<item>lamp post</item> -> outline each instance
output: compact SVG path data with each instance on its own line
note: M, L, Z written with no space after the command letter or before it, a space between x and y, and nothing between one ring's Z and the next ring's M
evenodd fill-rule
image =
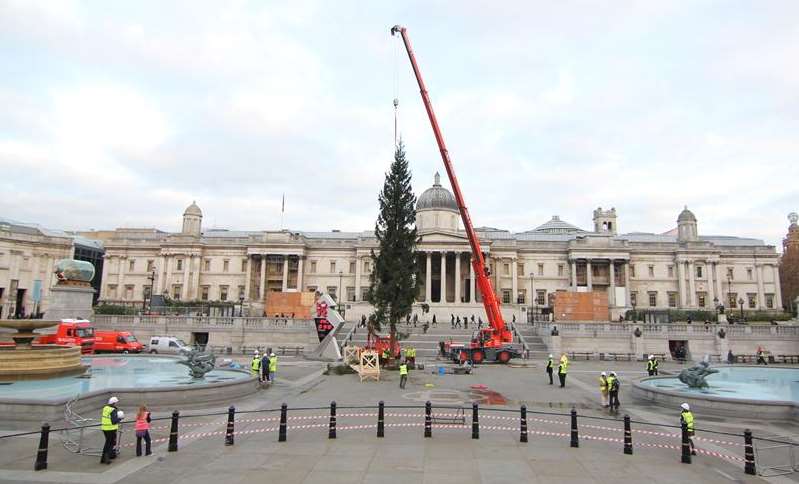
M719 317L719 301L718 297L714 297L713 302L714 302L714 306L716 313L716 319L718 323Z
M727 274L728 288L728 304L731 308L733 305L734 301L731 297L731 280L732 278L730 273L729 270Z
M631 305L633 314L632 315L633 323L635 323L637 322L636 303L635 301L631 301Z
M154 268L151 273L147 278L150 282L150 289L149 293L150 305L151 306L152 297L154 289L154 282L156 275ZM146 305L147 301L147 297L143 297L143 305L142 309L143 313L148 311Z
M534 290L534 273L530 272L530 293L531 303L532 319L531 317L532 323L536 321L536 298Z
M745 301L741 296L738 301L740 308L741 319L741 323L745 322L744 321L744 308L743 306Z
M336 301L338 306L342 305L341 304L341 296L343 289L342 285L343 271L339 271L339 281L338 292L336 296Z
M240 306L239 317L242 317L243 315L243 309L244 295L240 295L239 298Z

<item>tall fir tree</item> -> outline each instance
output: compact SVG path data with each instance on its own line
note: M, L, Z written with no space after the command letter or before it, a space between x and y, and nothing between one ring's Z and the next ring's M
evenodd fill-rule
M416 199L411 186L411 178L402 140L395 150L394 160L386 176L383 188L378 197L380 210L375 227L375 235L379 243L379 253L371 252L374 269L370 276L369 302L374 306L375 312L370 321L370 331L379 331L384 323L389 323L391 348L395 347L397 323L410 313L417 292L418 270L415 249L417 234L415 223L415 207Z

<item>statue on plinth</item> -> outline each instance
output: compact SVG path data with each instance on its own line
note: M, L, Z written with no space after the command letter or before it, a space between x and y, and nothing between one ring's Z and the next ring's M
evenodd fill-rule
M196 379L203 378L205 374L211 371L215 368L215 355L209 353L201 352L195 349L193 349L186 354L186 360L177 361L178 363L187 366L189 370L189 374Z

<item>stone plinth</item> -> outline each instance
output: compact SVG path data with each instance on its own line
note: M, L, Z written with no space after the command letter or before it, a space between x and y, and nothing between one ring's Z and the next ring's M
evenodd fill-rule
M90 319L93 313L92 306L93 297L95 290L89 286L78 286L56 285L50 292L48 308L43 319L53 320L70 319Z
M86 369L81 363L81 348L76 346L40 345L34 344L31 348L19 348L12 346L0 346L0 380L35 379L81 373Z

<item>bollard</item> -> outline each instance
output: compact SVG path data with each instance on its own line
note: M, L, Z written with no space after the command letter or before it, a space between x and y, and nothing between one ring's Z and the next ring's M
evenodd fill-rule
M332 401L330 405L330 413L329 432L329 436L328 434L329 439L336 439L336 402Z
M624 454L631 455L633 454L632 440L631 435L631 423L629 415L624 415Z
M431 413L432 409L431 402L427 401L425 404L425 416L424 437L429 439L432 435L432 420Z
M228 419L225 440L225 445L230 446L234 445L234 428L235 410L235 406L230 406L228 412Z
M378 408L377 438L384 438L384 402L380 400Z
M41 428L40 441L34 468L35 471L38 471L47 469L47 465L49 438L50 427L49 423L43 423Z
M169 441L168 446L168 452L178 452L178 431L179 415L179 411L175 410L172 414L170 433Z
M579 448L579 439L577 423L577 413L575 408L573 407L571 411L571 439L570 446L574 448Z
M478 403L474 401L472 408L472 439L479 439L479 431L478 408Z
M683 421L681 426L682 440L682 449L681 462L687 464L691 464L691 456L687 424Z
M520 442L528 442L527 419L527 409L526 405L522 405L520 411Z
M278 442L286 442L287 418L287 404L283 403L281 406L281 411L279 427L279 435Z
M756 475L756 468L753 447L752 433L750 429L745 429L744 433L745 445L745 473L749 475Z

